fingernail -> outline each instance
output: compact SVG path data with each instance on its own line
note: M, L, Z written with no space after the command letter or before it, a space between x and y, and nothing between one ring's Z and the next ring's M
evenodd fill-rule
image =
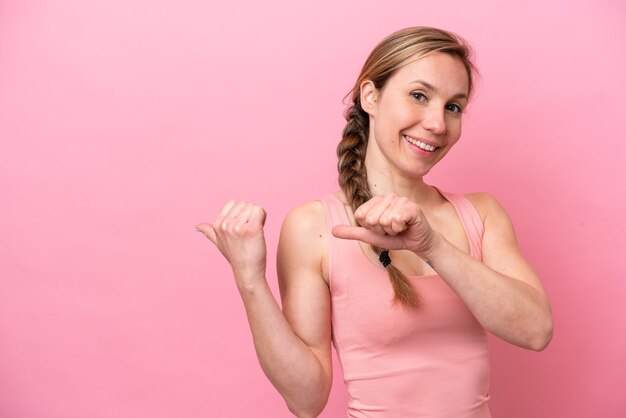
M194 231L201 232L202 232L200 229L196 228L194 228Z

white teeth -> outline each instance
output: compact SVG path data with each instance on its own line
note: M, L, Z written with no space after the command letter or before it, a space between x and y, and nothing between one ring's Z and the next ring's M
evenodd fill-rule
M409 142L415 145L424 150L426 150L432 152L436 149L436 147L426 144L418 140L416 140L408 136L404 135L404 138Z

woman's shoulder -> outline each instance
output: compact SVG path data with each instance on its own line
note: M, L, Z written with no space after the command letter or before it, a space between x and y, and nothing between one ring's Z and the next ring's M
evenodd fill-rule
M280 234L279 247L279 260L284 258L288 259L290 264L298 265L301 270L309 268L318 272L323 279L328 283L326 262L327 256L329 235L324 208L320 200L314 200L299 205L291 209L284 219Z
M491 194L487 192L473 192L464 194L464 195L475 207L484 223L486 223L488 216L492 220L504 218L508 220L508 215L499 201Z
M300 229L304 229L302 232L310 228L326 228L327 223L323 200L327 205L332 201L339 202L345 206L347 205L343 192L340 190L338 191L329 193L317 199L306 202L292 208L288 213L285 219L285 223L289 225L298 224Z
M298 235L302 237L309 237L325 233L326 229L326 218L323 206L321 200L313 200L298 205L291 209L287 214L283 222L282 229L283 233Z

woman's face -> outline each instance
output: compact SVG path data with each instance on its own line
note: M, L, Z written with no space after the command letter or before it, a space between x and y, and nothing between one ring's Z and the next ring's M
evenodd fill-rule
M369 80L361 84L361 100L363 108L370 116L370 133L367 153L370 161L377 163L390 163L408 177L423 176L443 157L460 138L462 121L462 112L467 104L468 78L466 70L460 59L450 55L441 53L434 53L419 59L411 58L391 76L382 90L377 90Z

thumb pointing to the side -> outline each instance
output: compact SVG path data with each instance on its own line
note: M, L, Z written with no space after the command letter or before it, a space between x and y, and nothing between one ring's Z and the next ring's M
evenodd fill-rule
M360 236L359 231L360 228L349 225L337 225L332 228L332 233L335 237L345 239L353 239L351 240L359 239Z
M385 240L388 237L367 229L363 227L354 226L350 225L337 225L332 228L332 233L335 237L345 239L353 240L357 240L376 245L379 245L381 241Z
M195 230L203 233L207 238L213 242L213 244L217 245L217 240L215 231L213 225L206 223L203 223L196 225Z
M381 247L391 249L395 249L398 247L394 243L395 237L387 235L383 235L367 229L363 227L359 227L348 225L337 225L332 228L332 233L335 237L350 240L356 240Z

